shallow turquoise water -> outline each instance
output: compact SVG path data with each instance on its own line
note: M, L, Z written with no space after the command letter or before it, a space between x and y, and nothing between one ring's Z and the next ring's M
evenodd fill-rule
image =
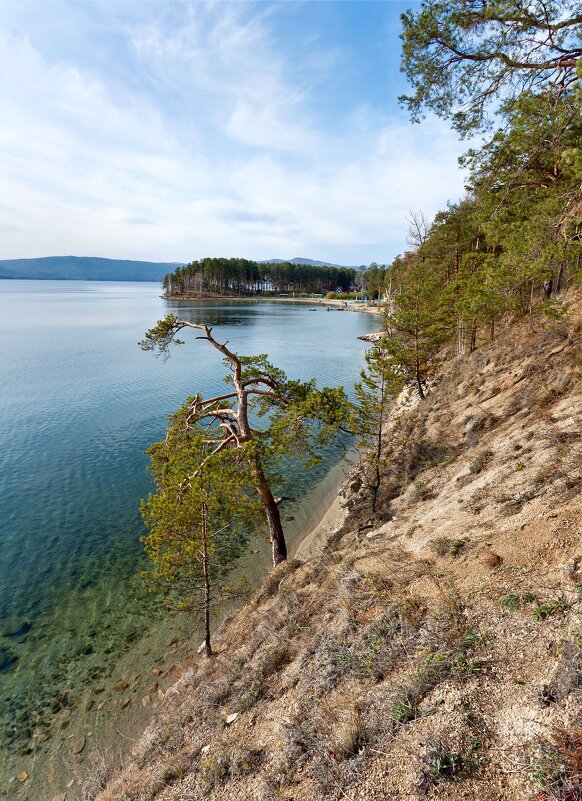
M265 353L292 377L317 377L320 383L352 386L361 367L364 344L356 336L379 328L377 319L365 314L312 312L308 305L274 303L182 302L161 300L157 284L86 282L0 281L0 633L9 619L27 617L33 627L23 636L0 637L0 647L14 662L0 673L0 744L11 743L43 726L50 710L75 703L75 695L84 683L99 681L122 641L127 648L157 615L153 599L145 600L139 576L142 560L139 501L150 489L143 449L164 435L166 418L188 395L222 390L223 365L212 349L192 337L165 363L136 346L144 331L167 312L220 327L215 331L241 354ZM312 496L317 483L338 457L332 450L315 474L290 468L287 488L295 499ZM296 517L297 505L286 513Z

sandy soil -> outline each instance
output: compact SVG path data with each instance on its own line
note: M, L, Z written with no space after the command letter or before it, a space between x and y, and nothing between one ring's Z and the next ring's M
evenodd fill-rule
M582 298L579 294L567 321L530 320L500 333L498 340L459 360L448 354L425 402L399 404L388 426L377 517L372 521L364 483L350 479L344 512L337 498L288 560L270 572L256 596L221 630L214 659L186 672L165 696L160 711L120 771L104 772L84 800L115 801L267 801L272 798L299 801L411 801L428 796L439 801L551 801L578 797L582 740L582 595Z
M294 558L303 560L311 558L320 552L328 537L335 531L339 530L345 521L346 516L346 512L343 507L342 498L338 495L332 502L320 521L313 529L300 539L291 555Z

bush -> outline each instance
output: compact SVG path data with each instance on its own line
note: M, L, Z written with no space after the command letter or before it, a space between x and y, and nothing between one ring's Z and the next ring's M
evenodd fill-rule
M524 603L534 603L537 599L532 593L526 593L520 594L512 592L509 592L500 598L500 603L503 608L512 611L517 611Z
M444 744L440 743L437 746L426 754L423 761L424 765L420 773L420 778L418 784L418 790L423 795L427 795L437 786L445 781L450 780L458 776L461 772L463 765L462 757L458 754L451 752Z
M216 752L207 756L202 762L200 768L200 773L205 783L205 788L207 792L216 786L222 784L226 781L235 777L254 773L263 761L264 754L261 749L255 749L245 746L238 746L230 751L225 744L220 744Z
M414 485L413 500L416 501L425 501L434 498L435 496L432 490L428 486L420 482Z
M451 555L453 557L457 556L466 548L469 541L468 537L452 540L446 537L438 537L432 542L430 547L436 555L441 556Z
M494 455L491 450L485 450L479 454L469 467L471 474L476 475L482 472L485 467L489 462Z
M562 613L568 609L568 604L562 599L556 598L558 599L550 599L543 603L537 601L532 613L535 620L544 620L555 615Z
M531 776L541 790L537 797L546 801L578 801L582 796L582 723L579 722L569 729L558 727L554 729L550 739L541 741L537 753L531 760Z

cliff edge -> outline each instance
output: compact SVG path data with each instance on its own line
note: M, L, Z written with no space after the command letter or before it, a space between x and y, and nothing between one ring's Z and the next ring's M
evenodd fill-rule
M427 797L481 801L570 800L582 798L582 659L581 654L582 526L582 294L570 297L568 313L561 319L534 318L505 328L496 339L461 360L446 357L425 401L397 403L388 425L378 517L370 518L365 487L355 471L345 490L346 519L320 543L310 543L309 558L291 560L272 571L251 603L220 629L216 642L219 655L188 670L166 696L163 708L120 771L110 778L107 766L86 784L84 797L105 801L268 800L350 799L354 801Z

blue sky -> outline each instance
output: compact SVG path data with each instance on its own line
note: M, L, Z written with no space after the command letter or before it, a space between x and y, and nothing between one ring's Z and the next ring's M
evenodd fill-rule
M463 179L456 157L466 148L444 122L430 117L421 125L411 125L396 100L407 88L399 69L399 14L413 3L387 2L124 2L0 0L0 259L70 254L173 261L223 255L261 259L303 256L348 264L387 262L406 248L407 211L423 210L428 216L463 193Z

